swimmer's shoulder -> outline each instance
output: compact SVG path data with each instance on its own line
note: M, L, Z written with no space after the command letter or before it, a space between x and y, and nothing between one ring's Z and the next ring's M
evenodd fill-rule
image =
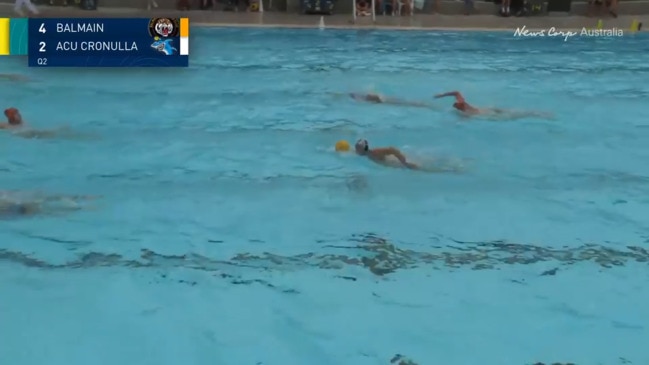
M481 114L485 113L484 112L482 109L472 108L467 108L463 110L457 110L460 116L466 117L470 117L475 116Z
M467 103L466 106L466 112L472 114L479 114L483 112L483 109L475 107Z
M391 147L378 147L371 150L371 153L374 157L383 159L391 155L398 154L400 151L395 147L389 146Z

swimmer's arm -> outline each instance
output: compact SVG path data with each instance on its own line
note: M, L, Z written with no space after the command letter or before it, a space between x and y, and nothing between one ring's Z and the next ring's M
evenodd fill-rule
M460 103L464 103L466 102L464 98L460 92L456 91L451 91L453 92L448 92L440 94L438 94L433 97L438 98L439 98L451 96L455 97L457 102Z
M408 168L413 169L418 169L419 167L418 165L408 162L404 154L398 149L393 147L389 147L385 151L387 155L391 155L398 159L400 162L402 164Z
M355 100L373 103L382 103L386 102L385 98L377 94L369 94L349 93L350 97Z

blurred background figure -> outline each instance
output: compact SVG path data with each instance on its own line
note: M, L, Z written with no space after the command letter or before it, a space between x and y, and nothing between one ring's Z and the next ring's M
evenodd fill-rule
M31 1L32 0L16 0L15 2L14 11L21 17L25 15L23 11L23 7L27 8L29 12L35 15L39 14L39 12L37 8Z
M177 11L178 10L186 11L191 9L191 5L189 0L178 0L176 4Z
M357 16L370 16L371 14L371 3L367 0L360 0L356 2L356 10Z
M203 10L215 10L216 6L215 0L202 0L201 2L200 9Z

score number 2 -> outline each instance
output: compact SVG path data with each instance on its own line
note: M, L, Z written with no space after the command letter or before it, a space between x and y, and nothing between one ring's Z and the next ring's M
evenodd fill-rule
M46 66L47 64L47 58L38 58L37 61L37 65L42 66ZM40 42L39 43L39 52L43 53L46 52L46 43L42 41ZM39 28L38 32L44 34L47 32L44 23L41 23L41 24Z

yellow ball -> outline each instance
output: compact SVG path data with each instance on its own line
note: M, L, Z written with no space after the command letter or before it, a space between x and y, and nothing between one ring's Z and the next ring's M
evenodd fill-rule
M350 143L344 140L339 140L341 141L336 142L335 146L335 150L338 152L346 152L350 150Z

